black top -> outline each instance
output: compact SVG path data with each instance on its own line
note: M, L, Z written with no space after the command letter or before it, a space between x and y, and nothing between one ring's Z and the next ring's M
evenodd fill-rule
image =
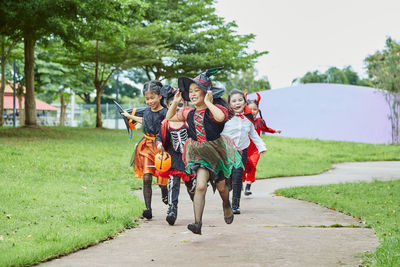
M156 142L159 141L163 144L164 148L171 156L171 169L175 169L180 171L185 172L185 165L182 159L183 148L188 138L188 128L185 123L179 128L176 129L171 127L167 121L166 127L163 127L163 130L158 134L156 138ZM165 128L165 133L164 131Z
M203 119L205 133L207 141L212 141L217 139L220 137L220 133L224 130L225 121L223 122L218 123L211 119L210 116L210 110L206 109L204 116L204 121ZM189 137L196 141L197 141L196 129L194 121L194 118L195 108L188 113L187 120L187 122L189 127L188 132Z
M152 134L156 135L160 132L161 124L161 123L165 118L167 111L166 107L158 111L152 111L150 107L147 107L143 109L137 109L134 115L139 117L143 117L143 132L146 134Z

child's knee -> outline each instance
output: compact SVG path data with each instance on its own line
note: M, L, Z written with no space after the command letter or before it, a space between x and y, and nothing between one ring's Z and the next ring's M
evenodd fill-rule
M204 193L207 189L207 184L205 183L199 183L197 184L196 185L196 194L197 192L201 193Z

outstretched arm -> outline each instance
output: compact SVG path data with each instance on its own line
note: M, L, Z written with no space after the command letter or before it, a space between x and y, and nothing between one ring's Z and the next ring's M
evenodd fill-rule
M134 115L132 115L125 111L124 110L121 114L129 119L131 119L140 123L143 123L143 117L139 117Z

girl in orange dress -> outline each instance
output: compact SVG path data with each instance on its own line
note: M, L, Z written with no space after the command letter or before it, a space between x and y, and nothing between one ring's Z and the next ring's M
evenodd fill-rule
M160 92L163 85L160 81L152 80L144 85L143 92L147 107L139 110L134 109L131 114L130 114L125 111L121 114L130 119L129 123L131 127L134 127L134 123L138 122L143 125L144 136L137 145L134 156L135 177L139 179L143 179L143 192L146 208L143 212L143 217L150 219L152 218L151 200L152 196L152 177L156 175L157 179L157 183L160 187L162 192L162 199L165 204L168 204L168 191L167 186L168 182L168 178L158 177L157 178L154 160L157 150L155 144L155 139L161 128L161 123L165 118L167 111L167 109L161 105L162 96Z

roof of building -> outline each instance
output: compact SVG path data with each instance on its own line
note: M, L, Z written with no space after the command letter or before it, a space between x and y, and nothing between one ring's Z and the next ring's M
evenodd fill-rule
M13 108L13 92L12 83L13 82L9 81L6 84L4 96L4 109L8 110L12 110ZM47 103L36 98L35 97L36 110L55 111L59 110L55 107ZM24 96L22 96L22 105L24 108L25 103ZM19 109L18 99L16 97L16 109ZM23 87L25 93L25 87Z

